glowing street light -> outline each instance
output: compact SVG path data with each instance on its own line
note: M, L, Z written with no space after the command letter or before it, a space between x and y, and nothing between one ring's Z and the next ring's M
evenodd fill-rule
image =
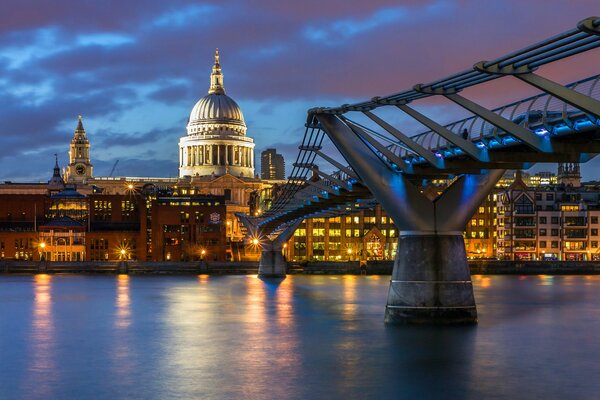
M46 243L44 242L40 242L39 245L39 251L40 261L45 261L44 250L46 246Z

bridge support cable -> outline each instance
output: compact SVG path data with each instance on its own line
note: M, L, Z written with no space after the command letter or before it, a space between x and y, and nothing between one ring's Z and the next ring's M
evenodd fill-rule
M551 95L560 99L578 109L579 109L600 119L600 101L585 95L532 72L522 72L532 70L529 68L523 69L511 67L500 68L496 65L485 66L486 63L483 61L475 65L475 68L489 74L510 75Z
M384 322L394 324L441 324L472 323L476 321L477 314L462 232L466 224L482 201L503 174L505 170L489 170L477 175L463 174L436 199L431 200L421 193L420 189L406 178L404 174L390 169L368 147L348 125L338 116L330 114L316 114L317 118L331 140L394 222L400 232L394 268L389 290Z
M358 176L351 169L335 160L319 150L316 150L315 153L316 154L335 167L339 170L345 173L350 177L358 180Z
M363 113L374 122L401 142L411 151L424 159L437 168L443 168L443 163L440 159L436 158L434 154L406 135L370 111L364 111Z
M458 147L473 158L480 161L486 161L487 158L485 153L479 149L470 141L463 138L422 114L411 108L405 104L398 104L397 107L404 112L442 137L448 142Z

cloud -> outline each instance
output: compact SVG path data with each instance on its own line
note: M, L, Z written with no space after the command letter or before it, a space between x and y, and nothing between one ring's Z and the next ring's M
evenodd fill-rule
M597 1L585 0L570 4L556 0L525 2L510 0L505 2L389 0L350 3L346 0L287 2L273 0L233 1L213 3L147 0L142 8L137 1L82 2L74 0L50 2L24 0L0 2L0 178L47 176L53 164L51 154L58 151L64 160L79 112L84 115L91 139L96 173L109 173L111 161L118 160L123 175L146 169L148 174L166 175L177 171L165 161L163 174L155 167L154 159L177 161L178 138L185 133L186 118L196 101L206 94L215 46L220 48L227 93L239 103L258 150L279 145L287 157L295 159L296 147L303 134L307 108L318 106L334 106L400 91L471 67L474 62L499 56L576 26L577 21L597 12ZM491 108L530 95L531 89L523 85L513 85L508 78L500 84L465 91L465 95ZM597 73L597 51L577 62L570 60L539 72L564 83ZM414 104L444 122L458 115L440 99L437 104ZM397 113L389 112L393 123L410 132L420 129ZM26 162L37 152L39 160Z
M407 23L414 24L417 20L421 20L434 14L439 14L449 11L452 7L452 2L445 1L438 1L431 4L426 4L422 7L401 6L391 7L387 7L376 10L366 17L360 18L349 18L339 19L320 25L310 25L305 28L303 32L306 39L313 42L324 45L334 45L339 44L356 36L389 25L399 23Z
M190 5L186 7L179 7L176 9L170 10L156 18L152 24L157 27L180 28L192 23L203 23L210 22L209 17L214 16L219 11L219 7L211 4L197 4L193 5Z

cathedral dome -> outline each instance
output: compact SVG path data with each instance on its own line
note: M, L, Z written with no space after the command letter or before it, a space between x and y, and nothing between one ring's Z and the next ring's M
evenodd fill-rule
M179 139L179 177L193 176L222 176L228 174L240 177L249 178L254 177L254 140L246 134L247 129L241 109L233 99L226 95L223 83L223 76L219 62L218 48L215 54L215 62L212 69L208 94L199 100L192 109L186 128L187 134Z
M224 94L212 93L200 99L191 111L188 126L189 128L193 125L217 124L221 123L245 126L243 115L239 106L232 98Z
M212 70L211 77L211 84L207 95L200 99L195 105L191 111L187 126L187 131L188 135L245 135L247 129L245 124L243 115L239 106L233 99L225 94L225 90L223 84L223 75L220 68L218 48L215 55L215 63Z

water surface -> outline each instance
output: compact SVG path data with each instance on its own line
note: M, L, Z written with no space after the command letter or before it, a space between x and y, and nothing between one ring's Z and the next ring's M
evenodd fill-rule
M600 397L600 277L582 276L474 276L480 323L472 327L387 327L382 323L389 277L367 276L290 276L282 281L264 281L252 276L133 277L125 276L0 276L0 399L443 399L533 399L587 399Z

